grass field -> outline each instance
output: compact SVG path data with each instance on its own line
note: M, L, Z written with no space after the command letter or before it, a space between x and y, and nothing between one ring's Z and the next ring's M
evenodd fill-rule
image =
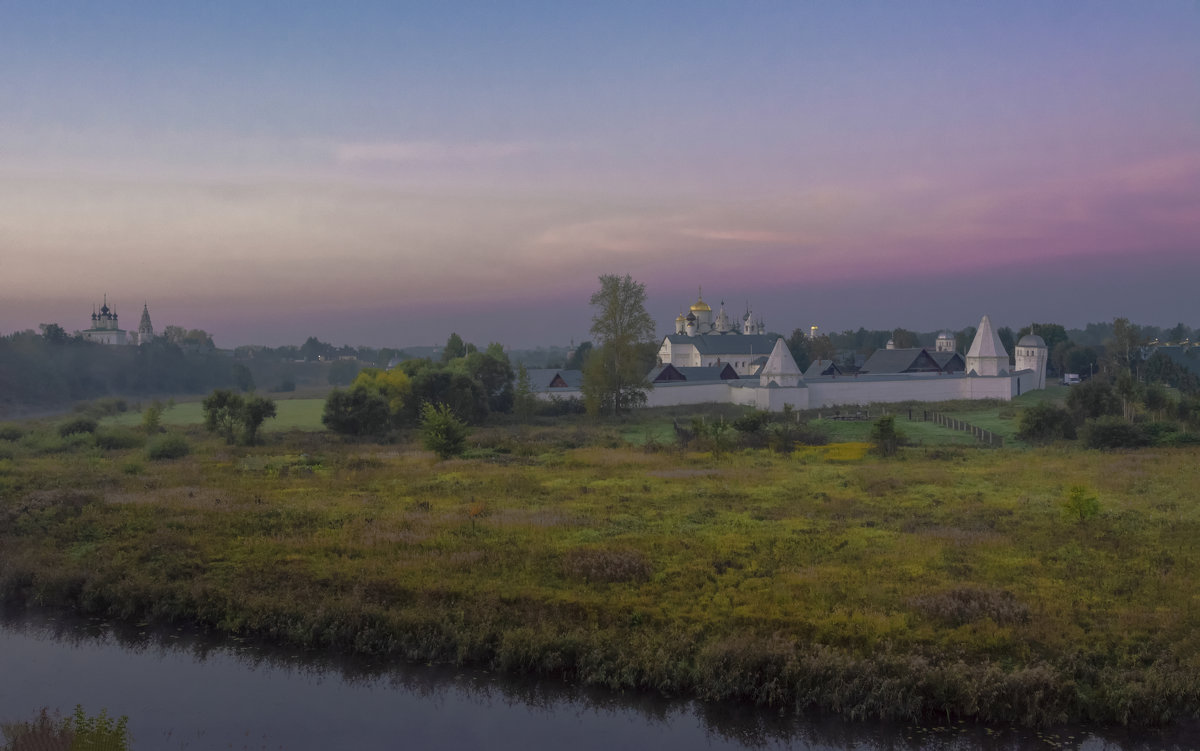
M314 431L321 431L325 429L321 422L321 418L324 405L324 398L275 398L277 413L276 417L265 421L262 428L264 432L293 430ZM161 423L166 426L197 426L203 424L204 418L200 401L178 402L164 410ZM106 418L104 424L131 427L140 426L143 414L139 411L130 411Z
M262 447L230 447L194 428L182 429L192 453L175 461L150 461L140 446L104 449L90 434L62 437L41 427L0 440L0 597L137 622L186 622L303 647L478 665L623 689L634 688L861 717L906 719L951 718L1043 725L1066 721L1161 723L1200 712L1200 507L1188 474L1200 449L1162 449L1106 454L1069 448L982 450L969 445L910 448L891 461L872 457L863 443L839 441L782 455L763 449L711 453L624 445L618 433L634 425L600 425L582 419L475 431L470 458L440 462L411 444L355 445L318 433L270 434ZM1097 507L1067 505L1075 487ZM869 423L844 423L831 430L869 429Z

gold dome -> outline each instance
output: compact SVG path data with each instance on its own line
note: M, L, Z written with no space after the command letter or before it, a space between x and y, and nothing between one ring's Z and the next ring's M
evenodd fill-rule
M711 307L701 299L698 299L698 301L690 307L690 310L694 312L711 312Z

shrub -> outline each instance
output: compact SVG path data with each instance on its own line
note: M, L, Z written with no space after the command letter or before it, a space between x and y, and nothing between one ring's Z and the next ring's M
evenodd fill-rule
M448 405L435 405L427 403L422 409L421 432L424 446L435 453L443 460L464 453L466 441L469 431L465 423L458 419Z
M161 420L164 410L162 404L156 400L153 404L144 409L142 417L142 426L144 431L148 434L153 434L161 431Z
M1086 486L1078 485L1070 488L1063 502L1063 511L1070 518L1081 523L1099 514L1099 500Z
M38 751L128 751L130 741L127 728L128 720L126 716L111 718L104 709L97 716L89 716L78 704L70 717L63 719L56 712L53 716L44 707L33 720L3 723L0 727L7 742L3 749Z
M293 377L283 377L275 387L270 391L277 393L294 392L296 389L296 383Z
M388 430L391 420L391 413L387 400L376 391L360 386L346 390L334 389L329 395L325 403L321 422L331 430L338 433L355 436L383 436Z
M107 450L114 450L138 448L144 444L145 437L127 428L100 428L95 434L95 442L99 448Z
M59 435L64 437L75 434L82 433L95 433L98 426L97 420L88 417L77 417L59 425L58 430Z
M905 439L903 433L895 427L895 418L892 414L878 418L873 425L870 438L874 451L881 456L889 457L895 455Z
M0 425L0 440L11 441L17 441L25 435L25 431L21 426L14 423L5 423Z
M1138 426L1129 423L1120 417L1114 416L1106 416L1090 420L1083 426L1082 437L1085 447L1095 449L1134 448L1149 445L1150 441L1145 432Z
M563 570L565 575L591 583L610 583L648 580L651 570L651 566L645 555L639 551L631 549L575 549L567 552L563 559Z
M1075 424L1071 412L1065 408L1043 402L1024 409L1019 416L1017 437L1022 440L1040 444L1066 439L1071 440L1076 438Z
M147 458L154 460L162 460L182 458L190 453L190 445L184 437L176 434L167 434L151 440L146 447Z

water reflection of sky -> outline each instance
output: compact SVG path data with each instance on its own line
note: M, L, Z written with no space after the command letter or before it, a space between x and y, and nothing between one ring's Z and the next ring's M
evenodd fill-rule
M312 749L567 748L577 751L620 748L695 749L791 748L878 751L894 749L1040 748L1101 749L1190 747L1164 738L1105 740L1081 732L1061 731L1054 734L1006 734L974 729L951 732L889 726L868 726L829 721L798 723L742 708L566 688L556 682L508 680L478 671L419 666L390 669L376 661L332 660L315 655L228 642L220 643L180 631L110 630L100 624L28 619L4 622L0 636L0 721L29 718L43 705L69 712L74 705L128 717L136 749Z

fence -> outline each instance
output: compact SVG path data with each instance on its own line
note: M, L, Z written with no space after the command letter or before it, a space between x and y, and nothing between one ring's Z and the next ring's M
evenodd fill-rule
M950 417L937 412L923 411L923 421L931 422L955 430L969 432L980 442L985 442L994 447L1003 447L1003 437L998 435L991 431L970 424L962 420Z

